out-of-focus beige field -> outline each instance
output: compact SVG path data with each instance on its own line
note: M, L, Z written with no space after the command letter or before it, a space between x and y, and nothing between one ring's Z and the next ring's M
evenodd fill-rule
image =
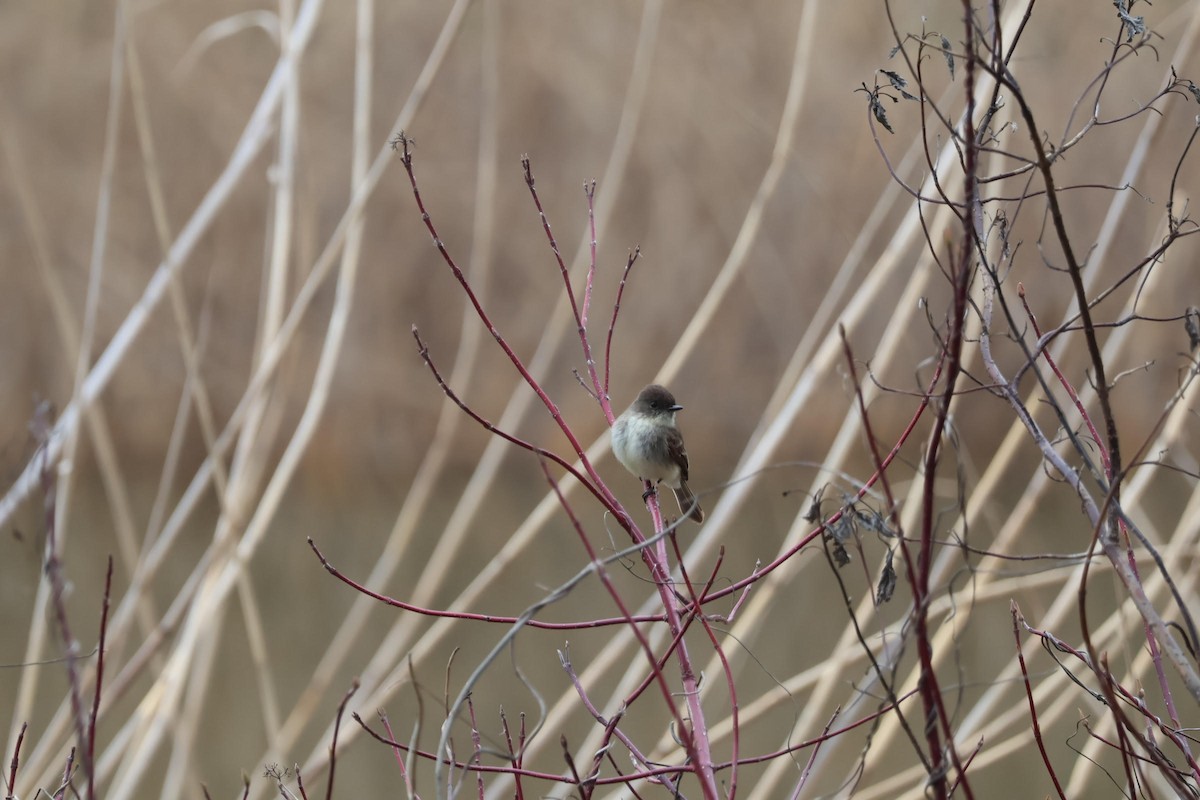
M589 563L532 454L503 445L448 403L416 350L414 325L455 390L485 418L574 460L564 437L475 316L425 228L402 164L387 143L402 127L411 140L422 197L440 236L500 332L542 383L585 448L607 437L606 420L572 371L587 375L558 267L520 169L525 154L577 296L582 296L591 240L584 184L594 179L597 257L589 329L600 371L615 295L630 250L641 248L622 297L610 368L615 412L652 379L668 383L681 403L693 479L711 521L682 527L681 546L698 539L692 577L706 580L724 547L716 587L741 579L813 526L802 518L823 482L833 505L873 468L836 330L843 318L862 381L888 387L870 400L874 435L888 449L915 411L948 311L949 290L879 149L911 186L927 179L916 102L884 100L894 135L872 124L863 87L882 81L895 40L882 2L289 2L0 3L0 489L21 483L38 446L29 428L40 402L88 410L58 472L66 607L81 654L95 650L106 556L114 555L113 631L97 745L100 797L236 797L248 773L252 798L279 794L262 766L304 764L309 797L323 793L330 722L355 675L365 684L348 706L377 727L376 708L386 708L397 736L434 748L448 699L505 631L501 626L431 619L363 601L323 570L304 540L310 536L337 567L381 592L428 607L515 616ZM976 797L1043 797L1053 791L1031 742L1008 600L1013 597L1036 628L1077 568L1070 559L1016 563L962 554L937 573L940 676L968 740ZM774 573L724 643L738 671L742 755L768 752L819 734L838 703L856 720L878 707L854 689L870 672L818 543ZM17 796L53 789L71 741L64 648L45 576L43 491L9 493L0 536L0 760L7 766L21 722L28 721ZM1097 128L1055 168L1067 200L1065 216L1084 259L1102 241L1097 292L1159 242L1170 182L1200 105L1176 95L1129 121ZM529 764L561 773L560 734L574 753L594 732L554 653L566 647L606 714L625 691L622 667L641 656L611 632L523 630L472 695L486 746L503 751L498 712L549 718ZM1029 442L1005 452L1015 418L1003 401L980 390L956 402L938 487L938 537L987 550L1045 470ZM1092 110L1074 103L1103 66L1119 27L1110 3L1037 4L1011 68L1054 143ZM1150 437L1188 362L1182 322L1140 326L1109 364L1121 433L1130 457ZM802 796L920 797L924 775L893 718L869 747L866 729L827 745ZM1139 11L1162 37L1113 75L1105 89L1105 118L1127 115L1166 84L1172 63L1181 77L1200 77L1195 48L1180 50L1200 14L1196 1L1162 0ZM1021 280L1045 328L1060 323L1075 306L1041 199L1030 198L1013 222L1010 286ZM1064 700L1042 725L1074 798L1119 796L1103 769L1120 770L1110 751L1076 756L1089 743L1075 710L1105 719L1094 698L1067 682L1040 701ZM1085 552L1092 533L1071 490L1053 483L1005 546L1017 554ZM394 757L344 718L335 797L405 796ZM1136 306L1145 317L1173 317L1200 303L1193 238L1174 248ZM1164 470L1131 502L1160 545L1175 538L1196 481ZM1107 647L1124 670L1146 646L1137 616L1115 613L1123 596L1102 564L1093 573L1093 625L1116 619ZM903 0L890 8L897 29L964 38L960 3ZM741 797L786 797L810 755L743 768ZM593 577L538 615L556 622L617 615L612 601ZM845 579L855 605L869 595L888 544L867 531ZM627 543L591 497L576 489L569 498L582 526L606 553ZM899 498L914 508L928 418L905 446L892 479ZM926 56L931 98L960 114L963 75ZM670 747L670 733L649 696L627 727L647 748ZM647 527L637 482L602 449L597 469ZM1196 472L1194 417L1165 451L1140 454ZM651 594L640 560L609 569L633 609ZM910 603L903 585L865 630L877 646ZM1092 374L1081 337L1062 353L1061 366L1082 392ZM1025 126L1012 104L1002 149L1028 154ZM249 129L262 137L226 192L220 187ZM695 631L707 692L724 682L701 631ZM1177 205L1200 190L1194 152L1178 174ZM1028 647L1035 679L1063 677L1041 648ZM1095 313L1114 321L1136 292L1131 282ZM1184 538L1170 556L1177 578L1191 569L1195 543ZM275 80L284 85L263 126L247 128ZM993 197L1040 190L1023 177L987 187ZM967 389L987 381L970 331ZM706 695L714 725L730 716L724 688ZM268 382L247 390L264 359L279 359ZM933 242L944 256L962 233L953 225ZM1076 643L1080 621L1070 614L1054 630ZM1021 357L1011 345L996 355L1011 376ZM423 797L435 797L428 763L416 775ZM912 652L901 654L896 687L911 679ZM544 783L524 796L579 796ZM471 749L466 725L455 732L459 755ZM79 665L89 703L92 657ZM273 72L294 49L299 68ZM932 153L947 141L930 127Z

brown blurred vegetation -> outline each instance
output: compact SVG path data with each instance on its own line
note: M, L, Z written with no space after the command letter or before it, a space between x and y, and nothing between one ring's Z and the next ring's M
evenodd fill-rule
M751 9L732 3L670 9L663 20L647 102L629 169L618 187L617 214L600 235L603 282L596 307L605 308L627 251L638 244L645 252L627 304L615 385L621 398L650 377L727 251L772 145L794 39L796 9L766 2ZM113 31L111 4L9 5L3 10L6 132L49 240L48 264L36 258L14 187L5 193L4 350L4 435L11 469L21 463L33 393L65 402L74 366L57 335L37 270L55 270L75 310L82 309L93 230ZM495 275L489 300L501 329L527 354L537 341L545 319L529 310L549 308L561 289L520 174L519 155L529 153L558 238L569 256L583 231L586 211L580 186L602 172L621 109L641 16L640 3L614 3L587 12L514 2L503 11L497 151L500 155ZM421 439L441 398L420 370L407 329L418 323L437 352L452 353L463 300L428 245L399 167L377 190L368 209L363 281L336 395L309 463L332 480L371 453L374 467L394 477L405 450ZM875 170L845 170L870 155L870 142L847 84L815 82L829 116L816 121L803 149L822 157L794 159L778 228L784 239L763 245L751 277L678 390L685 398L735 364L748 391L769 389L769 376L786 357L805 307L854 232L853 197L885 179ZM131 5L130 33L142 66L172 224L181 226L225 159L275 60L274 46L264 31L252 27L183 59L207 25L255 6L217 3ZM221 409L228 409L250 365L267 216L265 156L257 180L243 188L182 275L195 314L212 309L204 370ZM347 202L354 6L332 3L304 65L295 271L305 272ZM428 201L439 219L443 237L462 260L468 255L479 131L479 11L474 8L412 129ZM163 256L149 218L137 138L125 104L98 338L102 348ZM129 458L154 460L173 420L162 394L178 392L181 369L168 315L158 314L158 334L145 336L109 402ZM379 8L373 139L382 142L444 19L446 3L388 4ZM566 369L578 359L565 352L556 384L568 407L588 408ZM484 371L484 386L507 394L512 379L504 369ZM318 307L307 326L319 337L326 308ZM314 353L308 349L295 365L303 376ZM720 424L729 414L705 412L706 424ZM878 29L874 49L885 48L884 30ZM794 235L810 225L822 235Z
M624 310L614 384L617 403L651 377L723 261L770 154L790 67L798 9L794 3L711 3L666 6L629 168L617 183L616 213L599 235L601 269L596 308L607 308L625 255L635 245L644 249ZM8 4L2 9L4 137L20 169L6 170L0 310L4 346L0 433L7 473L13 475L31 449L24 430L36 397L67 401L74 360L57 331L38 271L54 270L77 317L81 318L94 225L114 23L111 3ZM834 11L825 9L794 153L743 278L678 382L677 395L690 399L736 372L738 391L707 392L694 411L713 434L697 445L700 463L723 463L738 454L750 423L744 412L760 407L829 280L887 181L854 89L887 62L891 39L881 10ZM502 331L525 353L533 351L544 319L561 286L519 173L518 156L529 153L558 238L569 257L585 228L582 182L602 173L628 84L642 5L626 1L580 10L516 1L503 6L496 148L500 156L495 272L488 300ZM441 399L421 370L407 329L418 323L437 353L453 353L463 300L432 252L398 166L368 204L363 279L333 401L307 464L332 482L364 471L404 481L405 451L418 451ZM227 2L206 4L134 3L128 30L141 65L171 223L178 229L222 165L275 60L274 44L254 26L199 48L204 28L254 5ZM181 275L194 314L210 317L203 367L219 411L231 408L250 364L268 216L265 153L256 181L243 186ZM344 2L329 4L304 64L295 269L304 274L347 203L354 9ZM453 253L468 256L479 132L480 9L473 9L412 128L426 196ZM149 217L140 152L125 95L96 350L118 326L163 255ZM169 315L159 312L107 401L127 459L153 464L169 431L182 371ZM411 86L449 6L442 3L386 3L377 13L373 140L385 140L396 108ZM1096 71L1101 27L1073 36L1043 19L1026 46L1064 86ZM548 380L583 428L597 434L601 423L567 371L580 360L570 341ZM958 5L901 3L896 12L926 15L928 28L954 30ZM476 398L509 393L513 380L503 366L482 369ZM1116 181L1117 175L1096 175L1108 142L1065 165L1082 179ZM1107 195L1079 193L1071 212L1084 221L1105 207ZM1120 74L1114 97L1141 87L1158 64ZM329 294L306 323L315 346L323 329ZM307 377L316 349L308 347L295 358L296 380ZM1072 108L1063 101L1045 121L1055 133ZM903 103L891 111L894 128L913 124ZM1117 153L1133 130L1106 130ZM29 215L36 213L45 251L35 249ZM1175 147L1186 130L1169 130L1162 147ZM475 447L463 447L458 458L469 469ZM1146 225L1162 211L1147 201ZM1155 6L1165 17L1176 3ZM1036 103L1041 86L1026 87Z

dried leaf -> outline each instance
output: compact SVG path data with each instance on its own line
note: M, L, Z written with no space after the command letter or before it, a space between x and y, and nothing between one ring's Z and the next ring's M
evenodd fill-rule
M885 110L881 102L877 92L869 92L868 94L870 107L873 114L878 122L891 134L895 132L888 121Z
M1114 5L1117 9L1117 14L1119 18L1125 26L1127 36L1126 41L1131 42L1135 35L1144 35L1146 31L1145 21L1143 16L1134 16L1129 13L1130 4L1123 0L1114 0Z
M885 563L877 585L876 598L876 604L888 603L893 596L897 581L897 576L893 564L893 551L889 549L886 554Z
M941 43L944 57L946 61L951 79L953 80L955 76L955 67L954 58L951 49L951 43L947 37L943 35L941 37Z
M908 84L907 80L897 73L889 70L880 70L883 74L887 76L893 88L901 94L905 99L916 100L917 98L905 90Z
M1200 89L1192 80L1187 80L1186 83L1187 88L1196 100L1200 104Z

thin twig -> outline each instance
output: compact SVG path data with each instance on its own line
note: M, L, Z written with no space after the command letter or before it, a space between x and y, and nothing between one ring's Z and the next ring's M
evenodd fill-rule
M326 800L332 800L335 769L336 765L336 751L338 734L340 729L340 723L346 707L350 699L359 690L359 682L356 677L343 697L338 707L335 719L333 732L329 747L329 767L326 794Z

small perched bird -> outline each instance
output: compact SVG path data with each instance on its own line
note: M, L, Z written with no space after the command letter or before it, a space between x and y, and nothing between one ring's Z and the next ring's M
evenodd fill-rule
M682 436L676 424L676 415L683 407L677 404L672 394L664 386L653 384L643 389L628 409L618 417L611 429L612 450L617 459L631 474L655 484L664 483L673 490L681 512L699 524L704 520L704 512L688 486L689 464Z

